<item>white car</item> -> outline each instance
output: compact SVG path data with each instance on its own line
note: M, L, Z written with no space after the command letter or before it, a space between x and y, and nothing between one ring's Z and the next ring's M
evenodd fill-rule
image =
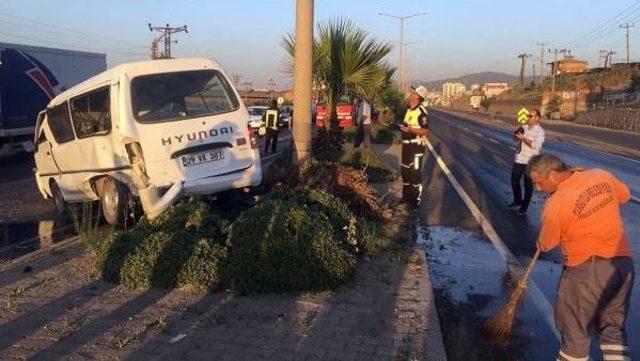
M126 215L129 200L139 199L146 216L153 219L184 194L208 194L226 190L260 185L262 175L258 145L252 130L246 125L249 115L238 94L217 62L206 59L165 59L122 64L93 77L65 91L51 100L46 109L39 114L35 132L35 179L40 192L44 198L53 198L59 211L64 211L66 202L83 202L100 200L105 219L111 224L120 224Z
M248 106L247 110L249 114L249 123L248 121L249 126L255 130L256 129L260 128L262 125L262 117L265 113L268 108L269 107L263 106Z

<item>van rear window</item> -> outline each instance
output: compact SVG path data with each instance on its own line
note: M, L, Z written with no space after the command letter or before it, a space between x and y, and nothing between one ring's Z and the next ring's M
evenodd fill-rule
M131 83L133 112L136 119L141 122L149 123L171 121L217 114L233 111L238 108L238 101L230 86L220 72L212 70L199 70L139 76L133 79Z

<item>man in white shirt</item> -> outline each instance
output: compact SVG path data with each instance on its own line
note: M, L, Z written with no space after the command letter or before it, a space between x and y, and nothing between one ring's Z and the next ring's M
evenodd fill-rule
M371 107L369 103L360 96L357 96L355 106L355 121L357 129L356 135L354 141L354 148L358 148L363 142L365 148L371 148Z
M525 173L526 166L532 157L539 154L545 139L545 133L543 129L539 124L540 118L540 111L536 109L531 112L526 124L516 130L514 134L514 140L518 142L516 153L511 175L511 181L514 198L514 201L507 207L514 208L518 208L517 215L525 215L530 203L533 191L533 182ZM524 175L524 199L522 195L521 180Z

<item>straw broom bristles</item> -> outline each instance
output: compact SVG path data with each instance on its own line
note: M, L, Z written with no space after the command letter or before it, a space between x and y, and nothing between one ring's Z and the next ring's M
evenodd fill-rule
M527 288L527 282L534 265L540 253L540 249L537 249L526 270L525 274L519 281L516 288L511 294L507 303L499 312L485 322L484 326L484 330L492 339L496 343L502 346L507 346L509 343L515 316L515 312L519 303Z

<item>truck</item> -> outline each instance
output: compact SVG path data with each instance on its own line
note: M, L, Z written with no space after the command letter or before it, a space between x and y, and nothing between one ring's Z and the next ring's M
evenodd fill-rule
M33 137L38 113L47 106L50 100L65 90L107 69L106 54L76 51L69 50L8 43L0 43L0 157L26 151L33 151Z

